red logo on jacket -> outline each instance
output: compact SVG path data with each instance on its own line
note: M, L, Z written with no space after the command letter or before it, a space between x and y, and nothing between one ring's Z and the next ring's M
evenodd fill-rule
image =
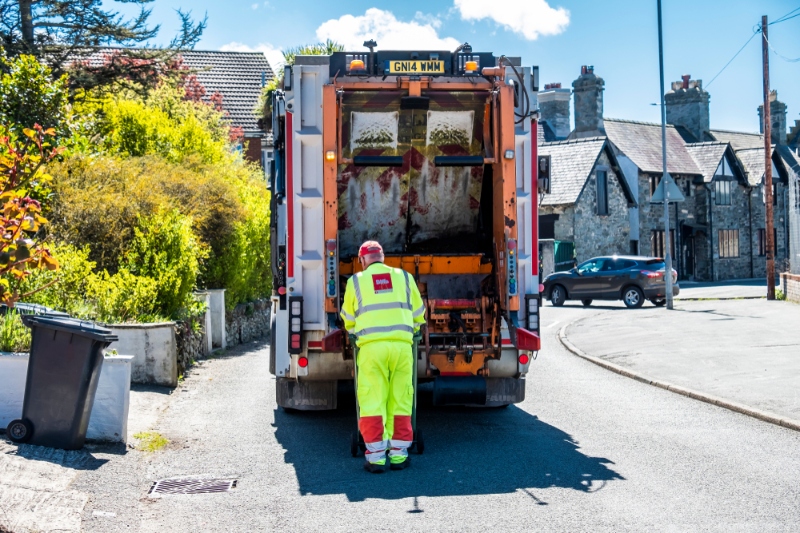
M393 291L391 275L387 273L382 274L373 274L372 277L374 290L375 294L389 293Z

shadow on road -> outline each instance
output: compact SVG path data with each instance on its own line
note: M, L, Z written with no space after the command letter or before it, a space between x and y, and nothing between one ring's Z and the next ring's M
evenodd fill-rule
M97 470L109 460L96 458L90 451L122 455L126 453L124 444L95 444L87 443L85 449L70 451L27 444L15 445L8 441L2 440L0 444L10 445L2 452L10 457L19 457L31 461L40 461L50 463L74 470Z
M350 501L361 501L367 498L398 499L423 496L454 496L511 493L521 489L540 505L547 505L528 490L555 487L591 492L601 489L607 481L625 479L609 467L613 462L605 458L587 456L579 451L579 444L567 433L514 406L504 409L442 408L432 407L429 398L421 395L418 427L424 432L426 450L423 455L411 455L412 465L408 470L380 475L369 474L362 470L363 457L351 458L349 451L350 434L355 428L354 402L346 395L341 394L337 411L288 413L278 409L275 413L276 437L285 450L285 461L294 466L301 494L345 494Z

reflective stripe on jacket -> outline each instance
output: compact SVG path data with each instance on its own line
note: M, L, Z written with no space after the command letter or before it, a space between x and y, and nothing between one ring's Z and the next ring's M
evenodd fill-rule
M411 276L404 270L389 267L381 263L373 263L365 271L357 273L348 280L341 316L349 333L356 335L358 346L375 341L398 341L412 343L413 335L425 321L425 307L416 284Z

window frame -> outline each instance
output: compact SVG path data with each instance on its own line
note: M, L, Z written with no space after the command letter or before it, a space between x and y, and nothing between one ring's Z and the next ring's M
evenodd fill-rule
M597 167L595 174L596 196L596 212L598 216L605 216L609 215L609 205L608 182L608 169L604 167ZM602 206L601 203L601 180L602 182Z
M740 257L740 238L739 229L718 229L718 255L720 259L734 259Z

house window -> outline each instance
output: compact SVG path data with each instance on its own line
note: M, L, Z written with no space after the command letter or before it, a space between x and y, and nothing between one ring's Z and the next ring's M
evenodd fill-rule
M731 187L732 181L722 178L715 178L715 205L731 205Z
M664 230L651 230L651 254L654 256L663 258L665 255ZM675 256L674 251L675 251L674 244L674 230L670 230L670 251L673 258Z
M608 215L608 200L607 177L607 171L603 170L598 170L596 174L597 196L597 215Z
M727 157L724 155L714 175L715 191L715 205L731 205L731 197L732 183L736 180Z
M693 193L693 184L692 179L688 178L684 180L684 196L687 198L691 197Z
M758 256L766 256L767 254L766 229L761 227L758 231ZM773 244L774 248L777 248L777 228L773 228Z
M719 257L724 258L732 258L739 257L739 229L727 229L725 230L719 230L718 234L719 242Z
M661 176L650 176L649 178L650 192L651 199L653 195L661 180Z
M795 186L794 190L795 196L795 210L799 212L800 212L800 179L799 179L795 181Z

